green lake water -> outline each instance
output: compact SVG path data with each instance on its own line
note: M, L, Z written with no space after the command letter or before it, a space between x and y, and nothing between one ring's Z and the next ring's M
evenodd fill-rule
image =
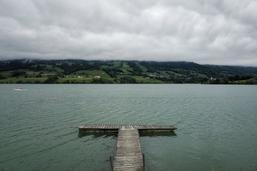
M79 137L77 127L82 124L109 123L115 124L119 123L144 124L173 124L177 127L176 136L145 136L140 138L142 149L145 155L146 171L257 171L257 86L225 85L171 85L167 84L157 85L25 85L0 85L0 170L7 171L11 170L30 171L42 170L63 171L69 170L106 171L111 171L109 157L115 155L116 136L89 136Z

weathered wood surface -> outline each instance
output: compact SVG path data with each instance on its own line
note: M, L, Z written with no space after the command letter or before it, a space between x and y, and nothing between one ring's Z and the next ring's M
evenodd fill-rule
M113 166L113 171L143 171L144 169L144 163L143 154L142 154L140 145L139 136L138 130L132 126L122 126L119 130L116 149L116 156L114 157Z
M90 132L88 133L97 132L95 133L100 132L113 132L117 133L119 128L121 127L119 125L105 124L88 124L86 125L80 126L79 128L79 132L83 133L84 132Z
M117 143L116 150L116 155L113 160L112 165L113 171L143 171L144 169L144 159L143 155L141 151L139 136L140 136L139 133L146 132L163 132L172 131L176 129L177 128L171 125L166 126L158 125L129 125L107 124L88 124L79 127L79 131L84 132L94 133L101 132L105 133L108 132L113 132L118 133Z
M89 124L81 126L79 128L80 131L95 131L100 130L98 131L110 130L114 130L118 131L122 126L129 127L133 127L139 130L157 130L155 131L162 130L169 130L171 131L177 129L172 125L140 125L128 125L110 124Z

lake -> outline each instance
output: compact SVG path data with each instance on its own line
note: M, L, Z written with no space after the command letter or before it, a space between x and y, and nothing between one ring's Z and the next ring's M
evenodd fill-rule
M147 171L243 171L257 171L257 86L243 85L199 85L161 84L153 85L149 84L99 85L29 85L24 84L20 85L0 85L0 170L19 170L23 171L38 170L43 171L48 170L59 171L70 170L111 171L109 157L115 154L116 136L97 136L91 135L82 137L78 137L78 126L84 124L107 123L118 124L122 123L143 124L173 124L178 128L175 136L144 136L140 138L142 149L145 155Z

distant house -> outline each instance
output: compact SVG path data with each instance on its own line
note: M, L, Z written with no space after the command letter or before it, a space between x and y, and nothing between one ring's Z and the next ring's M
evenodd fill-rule
M56 74L54 73L48 73L44 74L40 74L43 76L56 76Z
M212 77L210 79L211 81L215 81L217 79Z

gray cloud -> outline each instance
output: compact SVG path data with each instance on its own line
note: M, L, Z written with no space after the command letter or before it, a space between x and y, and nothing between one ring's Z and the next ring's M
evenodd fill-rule
M257 65L257 0L190 0L131 0L127 1L117 0L109 0L105 1L97 0L39 0L0 0L0 59L28 57L35 58L57 59L70 58L95 59L154 60L162 61L166 60L173 61L192 61L200 63L242 65Z

